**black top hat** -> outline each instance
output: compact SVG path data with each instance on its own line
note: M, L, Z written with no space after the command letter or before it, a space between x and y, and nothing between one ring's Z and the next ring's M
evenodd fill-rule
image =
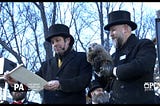
M46 41L51 42L51 38L57 36L61 36L67 38L65 37L70 37L71 39L71 43L69 44L73 45L74 41L74 39L70 33L69 32L69 27L63 24L53 24L55 25L51 25L49 28L48 37L46 37Z
M104 28L104 29L109 31L111 26L116 25L124 24L128 24L130 27L131 25L132 31L136 29L137 28L137 24L131 21L130 14L128 11L120 10L116 11L114 11L108 14L108 23Z
M91 97L91 92L98 88L102 88L102 87L98 81L96 80L92 80L89 86L88 97L92 98Z

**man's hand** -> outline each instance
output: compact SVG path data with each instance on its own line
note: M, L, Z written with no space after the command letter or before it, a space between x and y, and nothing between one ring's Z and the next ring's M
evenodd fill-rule
M100 68L100 72L102 72L104 76L110 77L113 76L113 67L112 63L107 62L109 63L105 64L101 67Z
M95 73L100 77L103 76L105 77L109 77L113 76L113 68L114 68L112 63L109 62L100 67L100 71Z
M58 90L60 88L60 84L58 80L52 80L48 82L44 87L44 89L49 90Z
M12 84L17 83L17 81L10 76L9 71L6 71L4 74L4 80L10 85L14 85Z

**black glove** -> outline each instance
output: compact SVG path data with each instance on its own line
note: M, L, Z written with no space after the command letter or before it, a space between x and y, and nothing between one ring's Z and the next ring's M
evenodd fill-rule
M101 67L100 68L99 76L112 77L113 75L113 69L114 67L112 63L110 62L108 62Z
M94 61L92 67L95 72L98 73L100 72L100 68L102 65L102 60L101 62L99 58L98 60L97 56L95 59L94 57Z

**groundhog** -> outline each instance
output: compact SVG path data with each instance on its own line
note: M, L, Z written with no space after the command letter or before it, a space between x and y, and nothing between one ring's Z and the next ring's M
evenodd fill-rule
M103 46L97 43L93 43L89 45L87 52L87 60L90 64L91 63L92 66L94 71L97 73L98 73L99 76L105 76L105 72L101 71L100 68L104 66L104 65L108 67L108 68L112 68L113 67L113 63L112 58L109 52L107 52Z

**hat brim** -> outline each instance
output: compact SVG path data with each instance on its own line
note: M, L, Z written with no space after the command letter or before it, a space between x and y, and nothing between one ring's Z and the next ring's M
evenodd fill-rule
M104 28L104 29L109 31L111 29L109 28L115 25L126 24L128 24L130 27L131 25L132 31L136 29L137 28L137 24L131 21L117 21L113 22L109 24L107 24Z
M70 37L71 39L71 43L73 46L74 42L74 38L72 37L73 36L65 33L59 33L61 34L53 35L51 36L46 38L46 41L51 42L51 38L54 37L60 36L65 37Z
M96 86L94 87L88 91L88 97L92 98L91 97L91 92L98 88L101 88L101 86Z

